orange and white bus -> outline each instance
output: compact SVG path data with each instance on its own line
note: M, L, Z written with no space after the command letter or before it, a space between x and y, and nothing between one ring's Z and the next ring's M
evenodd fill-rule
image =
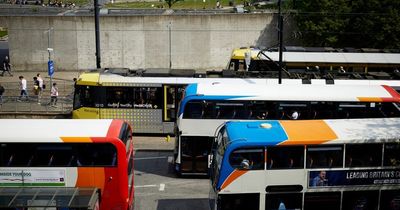
M319 210L354 210L369 209L390 210L399 209L400 205L400 122L399 118L370 118L364 119L300 120L301 121L289 120L231 121L224 124L217 136L217 149L213 151L213 158L211 170L211 179L212 189L210 195L211 210L220 210L244 209L249 210L284 209Z
M16 208L29 209L34 207L58 209L83 209L122 210L133 209L134 191L132 130L128 123L120 120L57 120L9 119L0 121L0 198L5 202L0 202L0 208L12 209Z

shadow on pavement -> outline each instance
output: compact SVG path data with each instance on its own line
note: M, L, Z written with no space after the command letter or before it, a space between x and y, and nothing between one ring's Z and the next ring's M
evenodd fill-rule
M140 176L144 173L157 175L166 177L175 178L177 177L173 169L172 163L171 163L167 160L172 158L173 154L172 152L154 152L140 151L136 151L134 165L135 163L135 176Z
M194 210L208 210L209 208L209 199L207 198L199 198L197 199L164 199L158 200L157 210L189 210L187 209Z

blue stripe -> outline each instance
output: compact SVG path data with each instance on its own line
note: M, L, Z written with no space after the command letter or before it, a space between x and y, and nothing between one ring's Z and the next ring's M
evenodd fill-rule
M217 189L220 189L223 183L234 170L229 163L229 157L232 152L233 151L239 148L252 147L262 147L274 145L277 145L288 139L287 135L279 121L275 120L265 120L261 121L253 121L239 122L231 121L226 123L226 132L228 133L229 141L222 163L219 180L217 185ZM263 124L266 126L269 124L272 127L268 128L264 128L260 126Z

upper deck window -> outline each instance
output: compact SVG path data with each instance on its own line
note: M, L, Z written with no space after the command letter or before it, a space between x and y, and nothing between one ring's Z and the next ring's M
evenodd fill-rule
M381 166L382 156L382 144L349 144L347 145L346 146L346 161L345 166L348 167L372 167Z
M284 147L268 147L267 150L267 165L268 169L289 169L304 168L304 147L302 146L286 146Z
M307 149L307 168L327 168L342 167L343 165L343 146L339 145L335 146L309 146Z
M3 167L74 167L81 166L104 167L117 166L117 151L115 146L110 143L3 143L0 147L0 166Z
M232 152L229 157L229 161L232 167L234 168L246 170L263 170L264 168L264 149L260 148L245 148L241 149L238 149Z

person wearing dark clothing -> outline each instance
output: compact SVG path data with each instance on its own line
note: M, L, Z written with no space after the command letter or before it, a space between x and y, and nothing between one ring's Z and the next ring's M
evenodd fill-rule
M0 106L2 106L3 100L3 96L5 89L4 88L0 83Z
M5 71L6 72L11 76L13 76L11 72L11 66L10 61L8 57L7 55L3 61L3 71L1 76L4 76Z

